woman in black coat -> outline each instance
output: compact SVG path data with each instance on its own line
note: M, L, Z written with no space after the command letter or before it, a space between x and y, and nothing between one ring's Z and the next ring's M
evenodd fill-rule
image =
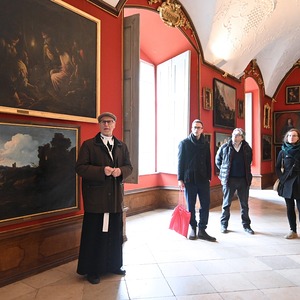
M286 205L287 209L287 215L290 227L290 232L284 237L287 239L293 239L298 237L297 233L297 229L295 207L295 199L300 219L300 151L300 130L293 128L288 131L284 136L282 148L278 155L276 165L276 173L278 177L283 188L279 195L285 198Z

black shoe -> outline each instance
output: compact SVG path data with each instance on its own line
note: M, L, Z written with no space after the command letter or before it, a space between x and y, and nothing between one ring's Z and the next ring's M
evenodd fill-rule
M227 227L225 225L221 225L221 233L228 233Z
M216 240L216 238L209 235L208 235L204 229L199 229L198 235L199 239L206 240L211 242L215 242Z
M244 227L244 231L248 233L253 235L254 233L255 232L251 229L250 225L249 227Z
M124 275L122 276L126 275L126 270L124 270L120 268L120 269L114 271L111 273L118 275Z
M87 276L87 280L92 284L98 284L100 281L100 276L98 275L92 275L88 274Z

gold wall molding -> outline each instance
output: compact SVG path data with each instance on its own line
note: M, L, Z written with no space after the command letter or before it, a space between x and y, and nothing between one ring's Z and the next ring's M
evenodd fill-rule
M150 0L147 2L151 5L159 3L163 3L156 9L159 13L160 17L165 24L171 27L182 27L187 30L188 29L192 30L192 28L185 14L181 8L181 6L177 1L173 0L168 0L164 1L160 0Z

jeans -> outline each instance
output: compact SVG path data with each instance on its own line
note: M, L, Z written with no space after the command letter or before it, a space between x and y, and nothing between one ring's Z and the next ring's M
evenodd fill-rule
M286 205L287 209L287 215L290 227L290 228L293 232L297 232L296 218L295 205L295 200L293 199L289 199L285 198ZM299 220L300 218L300 199L296 199L296 203L299 214Z
M240 202L241 214L242 223L243 227L250 227L251 221L249 217L249 208L248 204L249 192L249 186L248 186L245 178L229 178L227 186L223 185L223 202L222 207L221 224L227 228L230 217L230 208L234 194L236 191Z
M200 204L199 215L199 229L206 229L208 223L210 203L210 185L209 180L204 180L199 184L189 183L185 183L185 195L187 203L188 210L191 214L190 224L193 228L197 227L196 214L196 210L195 208L196 204L197 196L198 194Z

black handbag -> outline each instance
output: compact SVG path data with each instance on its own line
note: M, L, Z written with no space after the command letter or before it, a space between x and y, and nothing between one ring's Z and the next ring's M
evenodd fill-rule
M278 187L277 190L278 195L281 196L283 195L283 191L284 185L279 181Z

